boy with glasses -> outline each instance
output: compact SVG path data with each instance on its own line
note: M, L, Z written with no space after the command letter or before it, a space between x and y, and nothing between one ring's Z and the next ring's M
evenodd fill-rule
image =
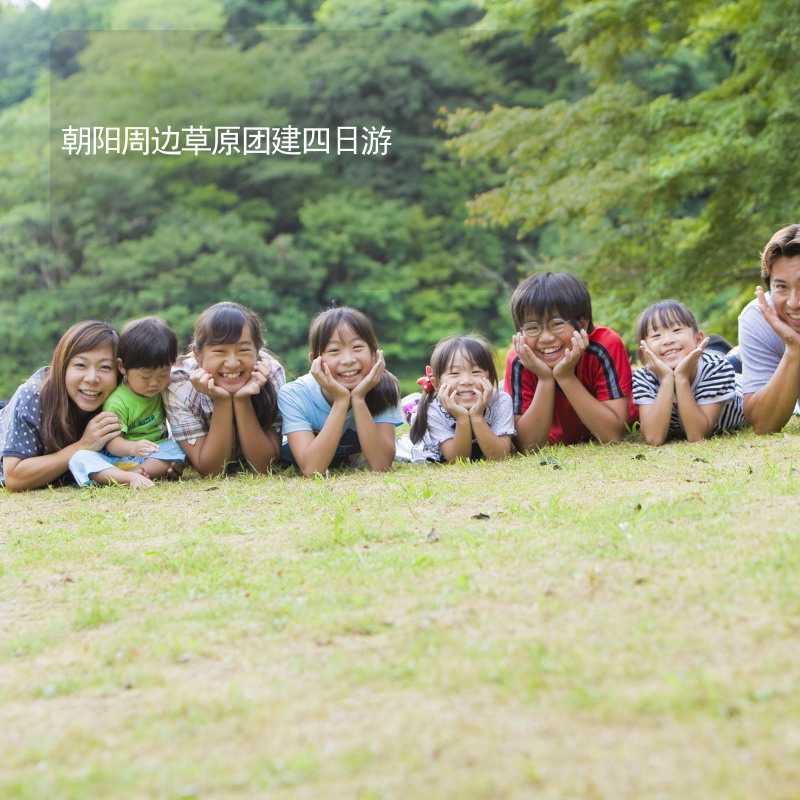
M610 328L593 326L590 294L585 285L573 274L545 272L530 276L517 287L511 299L511 312L517 332L507 358L504 387L513 400L519 450L524 451L555 443L570 444L595 439L604 443L622 440L628 423L636 416L632 400L632 376L629 358L620 336Z

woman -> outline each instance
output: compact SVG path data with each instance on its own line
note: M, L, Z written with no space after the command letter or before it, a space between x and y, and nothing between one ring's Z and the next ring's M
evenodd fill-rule
M61 337L54 351L51 365L40 369L18 388L7 405L0 412L0 483L12 492L42 487L68 478L70 457L82 449L100 450L111 439L120 434L120 426L116 415L108 412L97 413L117 384L116 348L118 339L116 331L106 323L90 320L75 324Z

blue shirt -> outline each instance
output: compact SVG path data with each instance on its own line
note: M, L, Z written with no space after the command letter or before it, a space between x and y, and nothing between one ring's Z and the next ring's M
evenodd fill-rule
M331 406L314 377L310 373L280 387L278 394L278 404L282 419L282 436L301 431L309 431L315 434L319 433L331 412ZM333 463L340 462L347 457L361 451L352 410L346 416L343 435L337 448ZM385 423L397 426L404 424L404 420L399 405L387 408L373 417L375 423ZM289 456L288 447L283 447L283 457Z

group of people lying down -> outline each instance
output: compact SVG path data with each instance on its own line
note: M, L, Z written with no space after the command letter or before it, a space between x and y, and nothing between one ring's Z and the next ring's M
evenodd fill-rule
M511 298L511 314L516 332L506 358L502 389L490 346L478 335L451 336L437 343L419 382L420 391L401 400L397 381L388 370L373 327L366 314L345 306L318 313L309 327L309 373L287 383L282 363L264 347L261 321L255 313L238 303L220 302L200 313L188 351L179 355L176 335L163 320L153 316L132 321L118 334L110 324L89 319L71 326L58 341L50 364L36 371L0 410L0 483L12 492L66 482L151 487L157 479L177 476L187 462L203 476L242 468L264 474L280 463L294 465L304 475L323 473L332 466L356 464L380 471L389 469L394 460L447 462L473 458L501 459L550 444L621 440L637 421L644 441L656 446L676 437L694 441L749 425L758 433L778 432L790 418L800 396L800 223L778 229L761 253L761 286L740 315L738 353L728 352L703 333L690 309L677 300L663 300L644 309L637 322L640 368L633 370L623 340L613 329L594 325L590 293L572 273L535 273L519 283ZM397 439L396 427L410 422L409 433Z

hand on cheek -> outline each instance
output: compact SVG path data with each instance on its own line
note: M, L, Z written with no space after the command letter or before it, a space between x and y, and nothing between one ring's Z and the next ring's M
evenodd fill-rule
M199 367L190 373L190 380L192 384L197 391L214 399L225 399L231 397L230 393L223 388L216 385L213 378L210 373L201 367Z
M584 329L573 331L568 349L563 357L554 368L553 372L556 378L565 378L574 375L575 369L583 354L589 345L589 340L588 335Z
M365 398L368 393L379 384L385 371L385 362L382 350L378 350L377 355L373 360L372 366L368 373L352 391L353 396L360 398Z
M326 397L332 402L339 400L349 400L350 396L350 391L333 377L332 373L329 367L325 362L322 356L318 356L312 362L310 372L319 385Z

